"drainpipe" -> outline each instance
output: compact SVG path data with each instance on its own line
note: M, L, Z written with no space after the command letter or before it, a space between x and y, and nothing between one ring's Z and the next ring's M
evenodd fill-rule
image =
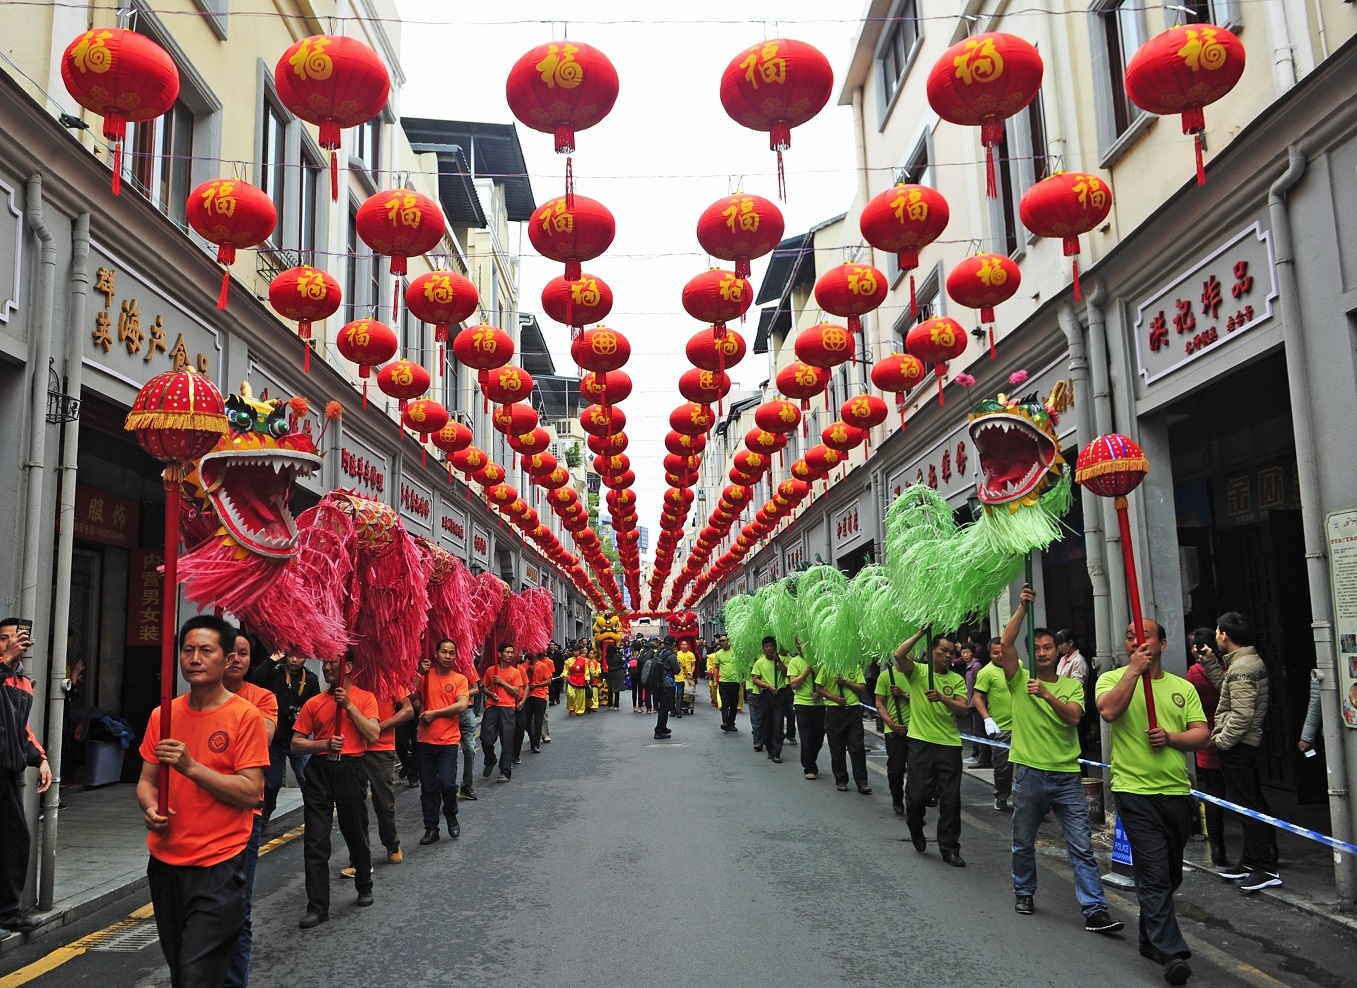
M1305 553L1312 610L1312 629L1317 666L1322 675L1321 692L1331 826L1334 836L1349 842L1353 841L1348 762L1338 687L1339 680L1333 628L1325 522L1321 501L1317 451L1311 410L1309 368L1307 358L1308 342L1304 333L1287 194L1304 176L1308 159L1296 144L1288 148L1288 166L1270 187L1268 196L1269 218L1275 246L1279 297L1302 508ZM1357 892L1357 873L1351 856L1335 855L1335 888L1340 901L1352 903Z
M52 659L49 670L47 704L48 754L54 782L43 798L43 814L38 853L38 910L48 910L52 906L55 875L65 706L63 690L67 657L79 432L78 417L64 428L60 461L59 528L54 596ZM78 398L81 394L83 365L79 328L84 325L89 286L89 213L82 213L73 223L69 322L65 356L66 392Z
M27 672L36 683L43 681L42 658L46 653L41 631L48 622L39 619L38 610L42 529L47 517L43 505L45 462L47 375L51 344L57 254L54 236L45 221L42 199L42 174L34 173L27 181L25 209L27 223L41 243L40 268L36 318L31 325L32 341L29 357L31 395L28 449L23 468L27 475L20 595L20 615L35 621L34 647L29 654L34 658ZM25 786L24 797L25 814L31 834L36 829L38 808L36 786ZM37 736L43 736L44 707L35 701L30 718L30 725ZM29 861L29 875L33 874L36 858Z
M1285 7L1281 2L1264 4L1268 35L1272 40L1272 72L1275 94L1278 98L1295 86L1297 77L1292 38Z
M1095 646L1099 672L1119 666L1118 647L1120 636L1115 631L1125 619L1126 601L1125 577L1120 567L1106 565L1113 548L1120 545L1119 527L1111 522L1112 505L1109 499L1094 497L1084 502L1086 531L1090 517L1097 516L1096 524L1103 534L1103 570L1108 586L1106 621L1097 620ZM1087 293L1086 313L1088 324L1087 354L1089 362L1091 389L1091 408L1093 436L1106 434L1114 431L1106 324L1103 308L1108 296L1104 285L1099 281Z

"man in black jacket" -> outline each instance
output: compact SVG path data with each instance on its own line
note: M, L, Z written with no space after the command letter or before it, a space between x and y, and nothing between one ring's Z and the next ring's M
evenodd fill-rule
M647 688L655 691L658 714L654 735L656 739L665 739L670 737L672 733L667 726L669 715L674 702L674 677L681 671L676 652L676 639L671 635L666 635L658 651L655 661L659 663L663 671L663 680L647 682Z
M299 787L303 787L308 756L293 754L290 749L294 721L306 701L322 692L320 677L308 670L305 656L289 654L282 660L265 664L250 677L254 683L273 692L278 699L278 723L270 749L270 766L265 775L265 793L262 814L261 829L266 827L276 806L278 794L285 781L286 764L289 758Z
M41 920L21 912L21 898L27 873L30 845L30 837L23 805L23 780L27 767L38 767L40 780L37 793L44 793L52 784L52 774L44 751L27 724L34 699L32 680L25 674L21 659L32 644L30 633L17 618L5 618L0 624L0 836L0 928L15 932L28 932L42 925Z

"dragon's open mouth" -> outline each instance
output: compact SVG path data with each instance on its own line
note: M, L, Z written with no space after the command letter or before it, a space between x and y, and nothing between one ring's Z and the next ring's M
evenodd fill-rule
M1056 461L1058 451L1051 437L1017 414L994 413L974 419L969 428L981 466L981 477L977 487L977 494L982 503L990 505L1005 504L1025 497L1036 490Z
M313 474L323 464L319 455L301 450L281 447L243 450L228 449L210 452L201 459L198 470L201 483L229 535L244 547L257 554L277 558L288 558L295 554L298 535L295 520L288 506L296 478Z

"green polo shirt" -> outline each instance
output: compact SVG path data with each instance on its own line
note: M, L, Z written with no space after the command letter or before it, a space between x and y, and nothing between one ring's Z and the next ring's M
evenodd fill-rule
M824 700L815 693L815 675L809 675L795 691L794 705L801 706L823 706ZM793 679L810 669L810 665L804 657L799 655L790 657L786 660L789 679Z
M765 656L761 656L753 665L750 674L749 689L763 692L752 680L756 676L779 690L789 685L788 675L776 668L776 661Z
M884 704L884 708L894 721L908 728L909 722L911 701L899 699L891 696L892 678L895 686L908 691L909 683L903 673L891 666L889 666L878 675L875 687L875 694L878 698L878 709ZM891 727L882 723L886 734L892 733Z
M733 654L730 649L721 649L710 654L709 658L715 661L719 670L719 682L738 682L739 679Z
M1005 677L1003 667L996 663L989 663L978 672L975 681L975 691L985 693L985 703L993 720L1002 732L1011 731L1013 722L1009 685Z
M858 694L849 688L839 686L835 679L841 678L846 681L866 685L861 670L837 676L823 668L816 674L816 684L829 692L843 696L845 700L844 707L860 706L861 702ZM837 708L838 704L826 704L829 709Z
M1111 724L1112 758L1112 790L1145 795L1186 795L1190 792L1185 753L1169 747L1152 748L1146 736L1148 718L1142 683L1138 684L1126 712ZM1170 733L1185 731L1189 723L1207 723L1198 692L1186 679L1165 672L1152 683L1159 727ZM1100 697L1112 690L1127 672L1126 666L1103 673L1097 680L1096 696Z
M1011 762L1047 772L1077 773L1080 748L1077 725L1067 725L1059 716L1051 704L1043 698L1029 695L1026 687L1031 678L1026 669L1021 668L1008 683L1012 706L1012 735L1010 757ZM1060 701L1074 701L1083 710L1085 697L1083 684L1064 676L1044 684Z
M949 708L942 702L930 702L925 695L929 688L928 667L924 662L914 662L912 675L908 677L908 689L911 694L911 715L908 732L908 737L939 745L960 747L962 743L956 719ZM966 696L966 684L963 676L951 671L934 674L934 687L942 696L949 697Z

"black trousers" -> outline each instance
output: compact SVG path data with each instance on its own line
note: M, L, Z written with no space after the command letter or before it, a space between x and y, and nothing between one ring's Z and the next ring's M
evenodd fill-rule
M203 867L169 865L153 857L149 858L147 874L162 951L169 968L172 988L199 988L223 985L230 961L246 917L247 900L245 870L245 852L214 865Z
M524 709L526 713L527 721L526 727L531 749L535 751L540 750L543 732L543 724L547 709L548 702L547 698L530 697L526 700Z
M955 852L960 850L960 785L962 773L962 750L960 746L941 745L912 738L908 742L908 769L905 793L906 821L911 831L923 829L925 820L927 798L935 793L939 803L939 816L937 828L937 842L940 850Z
M803 772L818 774L818 757L825 739L826 708L824 706L795 704L793 709L800 741L800 761Z
M394 784L396 755L394 751L367 751L362 757L364 767L371 793L371 800L380 842L389 851L398 850L400 845L395 818L395 805ZM410 771L416 771L413 763Z
M518 707L515 711L513 737L513 759L516 763L521 757L523 742L528 726L527 699L522 706Z
M667 724L674 700L674 687L667 684L657 690L652 691L655 696L655 704L657 712L657 717L655 729L656 734L660 734L668 730Z
M0 786L0 834L4 835L0 843L0 917L19 911L26 878L31 840L23 805L23 789L24 773L5 773Z
M785 731L788 704L786 694L782 691L769 692L761 691L757 699L762 708L762 740L769 758L780 758Z
M328 917L330 901L329 863L331 855L332 818L337 815L339 828L348 849L350 862L355 869L355 886L359 893L372 892L370 845L368 841L367 779L361 756L342 756L338 762L320 754L308 763L304 793L304 867L309 912Z
M722 723L729 728L734 728L739 705L740 689L740 683L722 681L717 684L721 705Z
M513 739L516 728L517 713L514 707L486 706L482 718L480 739L484 755L484 766L488 769L499 763L502 775L508 778L512 773L511 767ZM498 760L495 751L497 741L500 745L501 751Z
M868 780L867 774L862 709L860 705L841 706L828 704L825 709L825 733L830 753L831 767L837 785L849 782L848 763L851 758L853 781L859 784L866 784Z
M1260 812L1270 814L1268 803L1259 785L1257 769L1258 747L1240 744L1232 748L1217 752L1227 800ZM1244 835L1243 849L1239 860L1242 865L1275 870L1279 858L1274 828L1260 821L1241 816Z
M417 738L418 722L417 718L413 718L396 726L394 735L396 756L400 763L400 778L414 778L418 776L417 747Z
M907 769L908 751L908 735L892 732L884 735L887 758L887 776L888 784L893 806L904 806L904 783Z
M458 811L458 768L460 745L440 745L423 742L419 744L419 774L421 785L420 799L424 826L426 830L437 830L439 826L439 813L440 803L449 828L456 822Z
M1179 928L1173 894L1182 883L1183 851L1190 837L1192 808L1190 796L1144 795L1116 792L1114 796L1118 813L1132 848L1132 870L1140 909L1139 936L1142 945L1150 945L1165 957L1191 954Z
M553 677L550 683L549 690L549 701L550 705L557 705L560 703L564 680L560 677Z

